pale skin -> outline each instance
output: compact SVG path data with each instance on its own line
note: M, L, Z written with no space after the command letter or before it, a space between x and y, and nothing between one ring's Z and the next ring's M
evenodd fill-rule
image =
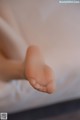
M10 9L3 5L1 5L0 10L0 79L4 81L9 81L13 79L19 80L20 79L24 79L28 80L32 87L39 91L47 93L53 93L55 89L54 77L54 73L52 69L47 65L46 66L44 58L39 47L34 45L29 45L31 46L26 47L26 53L24 59L20 56L21 47L24 46L23 42L24 38L21 34L21 33L14 17L12 14ZM21 45L17 44L17 40L18 41L22 42ZM16 46L15 48L14 42L15 40ZM4 9L5 7L5 11Z

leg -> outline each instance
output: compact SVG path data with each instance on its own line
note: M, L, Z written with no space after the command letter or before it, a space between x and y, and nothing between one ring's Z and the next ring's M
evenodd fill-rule
M11 9L9 5L3 1L4 2L0 2L0 17L4 19L14 30L17 30L15 31L19 34L21 34L20 31L18 24L15 19L13 13L12 14Z
M0 50L0 80L4 81L8 81L14 79L24 79L23 68L23 62L19 61L11 60L7 59L2 53Z
M49 66L45 65L44 60L43 61L42 56L38 47L34 46L32 46L28 48L27 51L26 59L23 66L24 66L23 68L25 69L24 72L26 79L28 78L29 81L32 86L36 89L40 91L46 92L48 93L52 93L54 89L54 87L52 83L53 83L53 79L54 79L52 74L53 72L51 68ZM12 28L8 25L7 25L5 21L3 20L4 21L4 25L2 24L0 25L3 25L5 29L5 32L2 28L1 33L2 41L5 41L7 37L7 39L9 44L7 48L9 48L9 51L7 51L8 55L10 53L10 57L11 56L14 58L13 56L15 55L13 54L17 52L16 56L17 58L17 55L20 60L19 53L19 52L16 51L21 50L20 51L20 53L25 50L23 50L23 49L25 45L25 43L22 48L22 43L20 47L20 44L18 49L15 49L15 52L12 53L12 51L14 51L11 46L11 48L10 49L11 44L10 46L10 42L12 42L12 47L13 45L15 46L17 44L23 41L21 38L21 36L19 36L14 32L15 31L10 29ZM14 45L14 42L15 40L16 44ZM10 52L11 51L11 54ZM9 70L10 72L10 69Z
M6 80L4 81L14 79L20 79L24 78L24 72L23 68L24 70L23 63L23 59L22 57L24 56L21 56L21 46L27 47L23 44L23 42L17 46L16 47L17 42L21 42L19 40L23 41L22 40L21 37L17 35L11 27L1 18L0 19L0 79L2 80Z
M51 68L46 65L45 64L45 63L38 47L34 46L30 46L27 50L26 58L22 68L23 68L22 74L25 75L25 78L28 79L28 80L32 86L36 89L40 91L51 93L53 92L54 88L53 84L51 83L53 83L53 79L54 79L52 74L53 72ZM12 46L11 48L10 41L14 41L21 42L18 40L21 40L22 41L20 37L5 23L6 22L1 19L1 23L0 26L1 30L0 32L1 40L5 42L7 39L9 49L9 53L12 49L13 52ZM11 76L14 76L14 80L16 78L13 71L14 69L12 70L12 74L10 73L8 77L9 78L11 78ZM10 63L11 65L12 64L13 67L12 68L15 66L12 62L10 62L10 58L7 64L9 65L7 67L12 66L8 64ZM18 63L21 59L19 57L19 51L17 55L16 53L16 58L18 56L19 59ZM11 72L11 69L9 68L7 68L6 69L6 71ZM12 57L14 56L15 57L15 55L14 55L15 53L11 53ZM17 52L18 49L16 49L15 52ZM23 47L21 46L19 45L19 47ZM8 75L7 72L6 73L5 71L5 73ZM6 55L8 51L6 50L7 51L6 53ZM17 75L17 71L15 70L16 72ZM13 60L14 64L15 62ZM1 67L4 68L4 67L5 66ZM1 43L0 45L2 46ZM16 70L17 68L15 67ZM6 77L7 79L7 75Z
M1 40L0 38L1 45L0 43L0 49L6 54L8 58L18 60L24 60L26 52L27 47L28 47L26 43L24 42L23 38L16 33L2 18L0 18L0 36Z
M1 42L3 42L1 43L7 46L4 46L5 48L6 49L2 48L4 52L9 58L16 59L20 59L24 60L26 52L27 44L26 45L25 41L22 36L20 32L20 30L18 24L15 19L14 16L11 11L10 6L7 5L7 1L5 4L5 1L0 1L0 18L4 19L2 20L4 21L0 24L5 24L4 27L6 28L5 31L6 33L8 28L9 30L10 31L7 33L12 32L11 36L15 36L13 40L12 38L14 37L10 37L6 40L4 39L6 39L4 35ZM10 29L11 27L12 29L13 30ZM7 54L6 52L7 49ZM9 34L8 36L10 36Z

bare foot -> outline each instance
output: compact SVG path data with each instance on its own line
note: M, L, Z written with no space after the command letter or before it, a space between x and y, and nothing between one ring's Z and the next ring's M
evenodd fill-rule
M25 62L25 75L28 80L33 87L38 90L44 92L48 93L52 93L55 89L54 81L53 72L51 68L44 63L44 61L43 56L42 56L40 51L38 47L36 46L30 46L27 51Z

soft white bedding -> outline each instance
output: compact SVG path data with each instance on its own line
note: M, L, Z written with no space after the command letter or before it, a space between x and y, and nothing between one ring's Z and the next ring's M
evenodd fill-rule
M0 81L0 111L12 112L20 110L32 108L36 107L50 104L62 101L78 98L80 98L80 8L79 4L59 4L58 0L10 0L6 1L9 2L10 6L11 7L16 18L20 28L21 28L26 39L26 43L34 43L40 46L45 56L46 62L46 63L52 67L55 73L56 79L56 88L57 88L54 94L50 95L38 92L31 87L27 81L21 81L23 80L18 81L14 80L9 83L1 83Z

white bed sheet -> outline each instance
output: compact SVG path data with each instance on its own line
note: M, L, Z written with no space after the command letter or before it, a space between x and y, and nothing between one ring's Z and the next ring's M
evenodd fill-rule
M80 5L76 4L68 4L62 5L64 4L59 4L58 0L9 0L6 2L9 2L10 6L11 7L18 22L24 33L25 38L27 39L27 43L34 43L40 46L45 56L46 62L46 63L52 67L55 73L56 79L56 88L57 88L54 94L50 95L38 92L31 87L27 81L21 81L23 80L18 81L14 80L9 83L4 83L0 82L0 112L4 111L9 112L13 112L25 109L28 109L41 106L59 102L72 99L79 98L80 98Z

